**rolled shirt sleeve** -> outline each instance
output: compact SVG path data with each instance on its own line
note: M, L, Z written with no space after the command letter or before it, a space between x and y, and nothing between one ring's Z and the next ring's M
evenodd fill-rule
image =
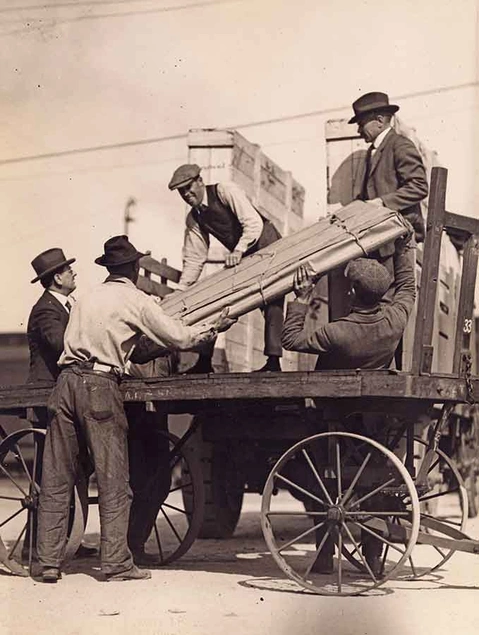
M235 248L234 249L243 253L253 246L259 238L263 229L263 220L242 189L234 183L219 183L217 187L217 194L222 203L228 206L238 218L242 228L242 234Z
M207 259L210 241L207 233L203 231L195 220L192 211L187 214L183 250L183 268L178 287L181 291L195 283L200 276L205 263Z

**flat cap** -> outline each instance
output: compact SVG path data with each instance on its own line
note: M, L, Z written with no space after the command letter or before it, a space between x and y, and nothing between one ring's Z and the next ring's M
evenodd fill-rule
M175 170L171 179L168 185L170 190L174 190L185 185L199 176L201 169L197 164L184 164L179 167Z
M368 258L359 258L350 262L346 268L345 275L350 281L354 283L360 293L366 294L377 301L379 301L389 288L392 282L392 276L385 267L376 260Z

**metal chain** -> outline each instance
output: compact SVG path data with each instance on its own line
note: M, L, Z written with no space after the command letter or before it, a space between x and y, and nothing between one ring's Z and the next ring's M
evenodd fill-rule
M464 374L466 385L466 392L467 390L466 398L467 402L471 405L475 404L476 402L474 395L474 387L472 381L472 359L470 353L463 353L464 370Z

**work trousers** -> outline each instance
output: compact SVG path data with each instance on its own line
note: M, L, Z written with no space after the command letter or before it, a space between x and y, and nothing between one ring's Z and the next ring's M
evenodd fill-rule
M144 403L125 403L125 410L129 424L128 440L130 479L130 485L133 492L133 499L130 512L128 532L128 546L133 553L142 553L151 533L161 506L169 493L171 476L169 450L169 440L167 434L167 414L146 411Z
M95 469L98 487L101 537L101 567L105 574L121 573L130 569L133 565L132 555L127 546L127 530L131 499L129 481L127 436L128 426L118 385L114 377L73 366L62 372L51 394L48 405L50 420L45 442L38 522L38 555L40 564L45 567L60 567L64 558L67 538L69 509L74 485L79 465L86 454L90 454Z

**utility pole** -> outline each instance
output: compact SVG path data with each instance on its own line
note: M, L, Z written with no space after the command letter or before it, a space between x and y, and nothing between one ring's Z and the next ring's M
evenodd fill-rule
M136 205L137 201L134 197L130 197L127 201L124 211L124 234L129 237L129 224L135 220L131 214L132 208Z

